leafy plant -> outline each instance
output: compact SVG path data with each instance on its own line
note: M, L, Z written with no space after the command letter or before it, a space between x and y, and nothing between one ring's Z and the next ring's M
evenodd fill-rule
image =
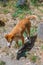
M7 64L3 61L0 61L0 65L5 65Z
M33 5L37 5L38 4L38 0L31 0L31 2Z
M17 11L12 14L13 19L15 17L20 17L18 18L23 19L25 16L25 14L32 14L31 10L30 10L18 9Z
M32 14L32 11L28 8L29 7L25 5L23 6L18 6L17 8L17 5L14 5L14 6L16 10L12 15L13 19L15 17L20 17L18 18L23 19L24 18L26 14ZM16 2L15 4L17 4Z
M19 15L20 13L21 15L23 11L19 9L14 13L11 15L14 17L18 17Z

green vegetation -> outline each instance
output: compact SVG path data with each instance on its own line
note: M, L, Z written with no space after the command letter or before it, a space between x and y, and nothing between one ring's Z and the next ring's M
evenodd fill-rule
M23 35L25 38L27 35L25 31Z
M27 5L24 5L24 6L17 6L18 5L16 0L14 1L14 0L11 1L7 1L7 6L5 8L3 8L3 10L0 10L1 12L3 12L4 14L10 13L10 11L8 9L10 9L11 8L13 12L12 13L12 17L15 18L17 17L21 19L23 19L25 17L26 14L30 14L30 15L33 14L31 8L29 9L29 7ZM37 5L37 4L39 0L30 0L30 3L32 3L32 4L30 4L31 5L33 4L33 5ZM3 4L1 4L2 2L0 1L0 5L3 5ZM42 10L39 11L43 12ZM7 8L9 8L7 9Z
M34 36L35 33L37 33L37 28L33 27L31 27L30 34L30 36ZM25 32L24 32L23 36L26 37L27 36Z
M18 43L19 47L22 46L22 41L20 39Z
M32 62L36 62L37 58L37 56L33 55L31 58Z
M0 65L5 65L7 64L3 61L0 61Z
M9 13L9 10L8 9L4 9L3 11L5 14Z
M14 6L18 9L12 14L13 18L15 17L19 17L20 19L25 18L23 17L27 14L30 14L31 16L32 13L30 9L26 6L20 7L18 7Z
M30 31L30 36L34 36L35 33L37 33L37 28L33 27L32 27Z
M38 0L31 0L32 5L36 5L35 6L38 4Z

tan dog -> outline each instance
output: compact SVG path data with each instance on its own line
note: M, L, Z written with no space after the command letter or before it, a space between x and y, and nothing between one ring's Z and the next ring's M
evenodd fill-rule
M6 38L9 43L10 41L10 46L11 44L11 43L14 39L18 45L18 40L21 39L23 44L24 44L24 39L23 34L25 30L30 37L30 32L31 24L30 19L36 19L36 16L35 15L31 15L23 19L14 27L10 33L5 35L5 39Z

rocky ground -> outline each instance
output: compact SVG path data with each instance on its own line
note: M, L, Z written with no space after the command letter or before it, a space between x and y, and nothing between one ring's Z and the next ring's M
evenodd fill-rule
M29 50L29 55L27 52L27 56L26 60L23 56L23 58L20 58L20 60L17 60L16 57L16 53L17 49L14 48L14 42L15 44L14 40L10 49L7 47L7 42L5 38L4 37L5 34L9 33L12 29L19 21L19 19L17 18L14 20L11 15L12 12L12 9L11 11L10 9L11 12L6 14L2 13L1 14L1 10L2 8L3 10L3 6L1 9L1 5L0 7L0 20L6 21L4 22L5 24L6 25L1 27L0 25L0 62L1 60L7 63L5 64L7 65L11 64L9 65L43 65L43 41L39 40L38 41L38 37L37 39L34 46L30 52ZM33 13L34 14L38 16L37 21L34 22L33 20L32 23L33 21L32 26L38 27L38 24L41 22L43 22L43 12L39 11L42 10L43 10L43 6L40 6L38 10L35 6L35 8L33 7L31 8ZM32 58L37 57L34 59ZM40 17L40 18L39 19L39 17ZM34 62L34 60L35 60L35 61Z

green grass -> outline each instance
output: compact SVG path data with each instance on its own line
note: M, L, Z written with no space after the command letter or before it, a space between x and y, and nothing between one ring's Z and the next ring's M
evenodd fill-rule
M32 14L31 10L30 10L18 9L17 11L12 14L12 16L13 18L18 17L21 19L23 19L24 18L26 14Z
M21 19L23 19L24 18L26 14L32 14L31 10L26 10L18 9L17 11L12 14L12 16L13 18L18 17Z
M23 35L25 38L27 35L25 31Z
M32 62L36 62L37 58L37 56L33 55L31 58Z
M19 9L14 13L11 15L14 17L18 17L19 15L23 13L23 11Z
M37 33L37 28L33 27L32 27L30 31L30 36L34 36L35 33Z
M24 18L26 14L32 14L32 11L28 8L29 7L25 5L23 6L18 6L18 8L15 2L15 5L12 6L14 6L16 10L15 11L12 15L13 19L15 17L19 17L20 19Z
M32 5L33 5L37 6L38 2L38 0L31 0Z
M20 48L21 45L22 47L22 41L20 39L18 43Z
M30 36L34 36L35 33L37 33L37 28L33 27L31 27L30 34ZM24 32L23 36L26 37L28 35Z
M0 61L0 65L5 65L7 64L3 61Z
M4 9L3 11L5 14L9 13L9 10L8 9Z

